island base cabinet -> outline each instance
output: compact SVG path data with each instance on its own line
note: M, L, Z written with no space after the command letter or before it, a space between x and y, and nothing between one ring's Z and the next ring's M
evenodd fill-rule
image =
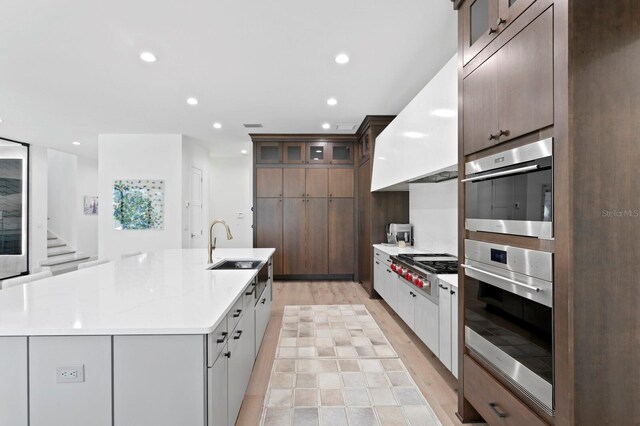
M27 337L2 337L0 340L0 425L24 426L28 426L28 367L27 362L28 358Z
M229 340L228 379L228 425L234 425L235 424L247 387L255 359L255 329L254 316L246 312L240 320L236 329L231 335Z
M439 291L439 352L438 356L442 363L452 372L452 332L451 309L451 295L449 286L441 283Z
M228 426L228 359L229 353L226 346L215 361L212 366L208 368L208 374L207 378L208 382L208 426Z
M76 426L94 425L99 426L112 426L112 421L111 336L61 336L45 337L29 337L29 396L30 426L49 426L53 425ZM57 374L58 367L76 367L83 372L84 379L74 382L60 383ZM149 395L139 394L138 399L152 400ZM128 424L151 424L153 423L133 422ZM116 422L117 425L126 424Z
M439 308L437 303L426 297L418 293L415 299L415 321L413 329L416 334L435 355L439 356Z
M399 278L397 292L397 309L396 311L402 320L414 331L414 313L415 311L414 307L415 303L414 301L416 292L414 292L412 288L401 279Z
M198 335L155 335L151 336L113 336L113 396L114 426L137 426L141 425L170 426L180 425L187 426L205 424L205 387L206 363L205 348L206 336ZM97 424L92 421L83 424ZM93 420L100 417L94 414Z

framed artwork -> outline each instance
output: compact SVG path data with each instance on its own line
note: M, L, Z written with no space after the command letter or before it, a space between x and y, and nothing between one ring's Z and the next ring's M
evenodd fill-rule
M98 214L98 196L94 196L86 195L84 197L84 214L89 215L94 215Z
M163 229L164 216L164 181L157 179L123 179L121 180L115 180L113 186L113 210L114 228L118 230L159 230Z

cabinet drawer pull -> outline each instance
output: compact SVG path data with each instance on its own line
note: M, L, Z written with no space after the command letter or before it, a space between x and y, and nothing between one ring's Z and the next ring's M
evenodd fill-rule
M380 265L380 263L378 261L374 262L378 265Z
M496 25L499 26L505 24L506 24L506 20L502 18L499 17L496 22Z
M245 295L248 296L252 295L255 291L255 284L253 284L253 288L249 291L245 292Z
M217 343L219 344L224 342L225 341L228 334L228 332L222 332L221 335L221 337L217 339Z
M508 130L500 130L497 136L498 136L498 138L502 136L507 136L507 138L510 134L510 131Z
M225 353L224 356L228 358L232 357L231 356L231 352L229 351Z
M242 330L238 330L236 333L238 334L233 337L234 340L239 340L243 332Z
M238 318L241 314L242 313L242 309L238 309L234 315L233 313L233 317L235 318Z
M442 286L444 285L439 284L439 287L444 290L448 290L448 287Z
M263 298L261 302L263 304L265 304L266 300L266 298Z
M457 293L453 290L450 290L450 294L452 295Z
M499 135L490 134L488 139L491 140L497 140L499 139Z
M499 30L499 28L497 27L495 28L489 28L489 29L488 33L491 34L497 34Z
M502 418L506 418L507 417L507 413L504 412L499 410L498 407L497 403L492 402L488 404L492 409L498 416Z

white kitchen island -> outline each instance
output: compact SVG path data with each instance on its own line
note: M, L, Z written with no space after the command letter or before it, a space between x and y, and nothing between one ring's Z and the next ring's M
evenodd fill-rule
M0 291L0 425L137 425L234 425L270 314L272 274L270 266L267 285L259 299L254 293L257 270L208 270L206 250L166 250L142 255ZM253 259L269 262L274 249L217 249L214 253L214 264L229 259Z

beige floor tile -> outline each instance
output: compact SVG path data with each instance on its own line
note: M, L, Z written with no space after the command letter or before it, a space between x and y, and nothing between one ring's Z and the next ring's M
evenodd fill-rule
M360 372L343 372L341 374L344 387L366 387L366 383L364 375Z
M332 338L328 337L317 337L315 340L315 346L320 348L321 347L332 347L336 345L334 345L334 341Z
M413 383L408 374L404 372L394 371L396 372L387 372L387 375L392 386L397 387L404 387L413 386Z
M297 408L293 410L293 426L317 426L319 423L318 412L318 408Z
M293 358L297 357L297 348L293 347L280 347L278 350L278 357L283 358Z
M317 348L318 357L336 357L336 351L334 347L321 347Z
M347 410L349 419L352 426L371 426L379 424L371 407L348 407Z
M322 406L344 406L345 404L342 389L320 389L320 400Z
M296 341L299 339L292 337L284 337L280 339L279 346L282 347L294 347L298 346Z
M398 405L398 404L390 388L370 388L369 392L374 406L389 406Z
M291 409L287 408L275 407L268 407L266 409L264 426L280 426L289 425L291 420Z
M389 372L404 372L405 370L400 360L398 359L382 359L381 362L385 370Z
M426 407L415 407L402 407L402 409L411 426L433 426L440 425L440 422L435 418L430 410Z
M376 355L372 346L356 346L355 348L358 355L358 356L363 357L372 357Z
M293 391L289 389L271 389L270 391L268 403L267 405L270 407L292 407L292 397Z
M295 372L295 360L276 360L275 363L275 372Z
M295 389L294 394L294 406L297 407L307 406L308 407L314 407L318 405L318 390L314 388L312 389Z
M389 357L396 356L396 353L390 345L376 345L372 347L374 351L376 356L383 357Z
M379 406L374 408L377 413L382 426L404 426L408 424L405 419L402 411L401 407L393 406Z
M345 405L350 406L370 406L371 402L367 390L364 388L344 388Z
M384 373L371 373L367 372L365 375L367 383L370 388L374 388L389 387L390 385Z
M296 376L296 388L317 388L317 377L316 373L298 373Z
M295 380L295 373L273 373L271 380L271 388L293 388Z
M353 372L360 371L360 365L359 365L357 360L339 360L338 363L339 363L340 371L345 372Z
M336 360L318 360L317 363L317 368L318 372L337 372L338 370L338 365Z
M344 358L347 357L356 357L359 355L358 354L355 348L350 346L337 346L336 349L337 355Z
M300 372L316 372L317 370L317 360L298 360L297 363L297 371Z
M362 371L367 372L384 372L384 369L380 360L374 359L367 359L363 360L359 360L360 362L361 367Z
M348 426L346 411L344 407L322 407L319 409L320 419L320 426Z
M339 373L318 373L318 384L320 388L327 389L333 389L341 387L340 378Z
M393 389L393 393L394 392L398 401L402 405L424 405L425 403L424 399L414 387L407 387L403 388L397 387Z
M301 358L312 358L316 357L316 348L314 347L298 347L297 350L297 356Z

